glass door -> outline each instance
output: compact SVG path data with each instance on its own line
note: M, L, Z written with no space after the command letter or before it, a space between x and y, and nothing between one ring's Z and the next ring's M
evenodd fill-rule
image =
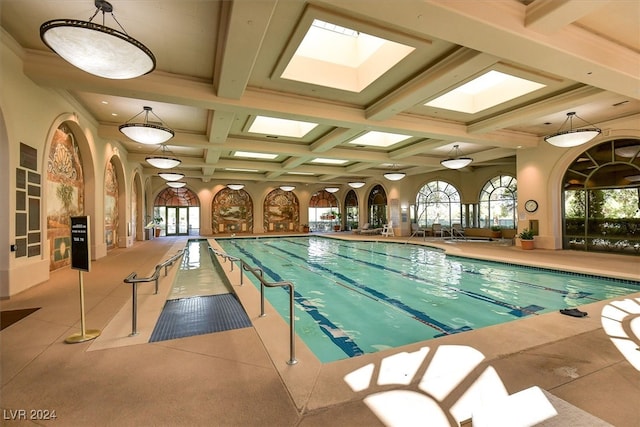
M176 233L176 224L177 208L171 207L167 207L167 213L166 234L169 235L175 235Z
M189 230L189 224L188 207L179 207L177 209L178 227L177 234L187 235Z

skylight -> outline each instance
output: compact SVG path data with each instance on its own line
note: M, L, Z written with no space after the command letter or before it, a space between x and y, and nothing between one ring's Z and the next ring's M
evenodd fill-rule
M358 145L381 147L388 147L397 143L405 140L412 137L409 135L397 134L375 131L370 131L348 142L351 144Z
M319 124L308 122L291 120L262 116L257 116L249 128L248 132L269 135L273 135L302 138Z
M312 23L293 56L281 75L282 78L355 92L360 92L412 52L416 48L384 39L345 27L316 19Z
M244 172L259 172L258 170L252 169L234 168L225 168L226 171Z
M425 106L429 106L472 114L492 107L511 100L539 89L546 86L543 84L517 77L497 71L492 70L474 79L439 97L424 104Z
M256 158L257 159L267 159L272 160L278 157L278 154L263 153L251 152L241 151L237 151L234 153L234 157Z
M335 159L323 158L316 158L310 161L313 163L317 163L334 164L343 164L348 162L348 160Z

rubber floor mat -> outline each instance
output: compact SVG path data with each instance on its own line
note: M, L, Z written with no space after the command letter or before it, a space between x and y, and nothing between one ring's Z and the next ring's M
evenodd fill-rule
M171 300L167 300L149 341L154 342L235 329L250 327L251 323L244 309L233 294L219 294L221 295L203 296Z

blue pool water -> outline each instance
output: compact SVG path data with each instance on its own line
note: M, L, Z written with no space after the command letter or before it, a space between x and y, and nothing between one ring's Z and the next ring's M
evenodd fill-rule
M216 239L226 253L241 258L250 265L262 268L268 281L292 281L295 286L296 316L296 332L323 363L474 329L632 293L640 291L640 282L618 280L448 256L439 250L417 245L359 241L346 241L313 236L309 237L242 239ZM284 288L268 288L266 292L267 300L288 320L288 291ZM259 282L252 277L254 285L259 286Z

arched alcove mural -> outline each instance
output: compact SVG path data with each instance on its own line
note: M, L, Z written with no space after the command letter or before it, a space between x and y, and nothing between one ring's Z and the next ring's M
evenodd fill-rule
M225 187L216 193L212 201L212 230L214 234L227 232L234 233L253 233L253 203L249 193L242 189L238 190L232 190Z
M131 196L130 200L131 212L130 211L131 223L130 228L135 240L144 240L144 234L143 230L145 224L143 220L142 182L139 173L135 172L132 180L131 189Z
M566 170L563 180L563 248L580 249L591 251L611 252L640 255L640 139L625 138L606 142L593 146L576 157Z
M168 187L159 192L154 201L153 215L154 219L159 218L162 220L157 224L160 231L160 235L198 235L200 230L200 202L196 193L186 187L178 188Z
M118 228L120 219L119 214L120 201L119 200L119 179L113 157L106 164L105 172L104 209L105 240L107 251L118 246L119 232Z
M264 230L268 232L279 231L293 231L299 229L299 201L296 195L291 191L284 191L278 188L267 194L264 203L264 215L263 222Z
M387 222L387 196L383 186L379 185L374 186L369 193L367 208L368 212L368 222L371 228L382 228Z
M338 201L334 194L330 193L325 190L321 190L314 193L310 199L308 211L309 223L311 230L316 231L331 231L335 226L339 226L341 215Z
M47 224L47 234L50 244L49 250L50 256L50 270L54 270L70 264L70 216L85 215L85 187L84 170L79 147L74 133L66 123L62 123L55 131L51 141L47 158L46 184L47 188L46 212Z

